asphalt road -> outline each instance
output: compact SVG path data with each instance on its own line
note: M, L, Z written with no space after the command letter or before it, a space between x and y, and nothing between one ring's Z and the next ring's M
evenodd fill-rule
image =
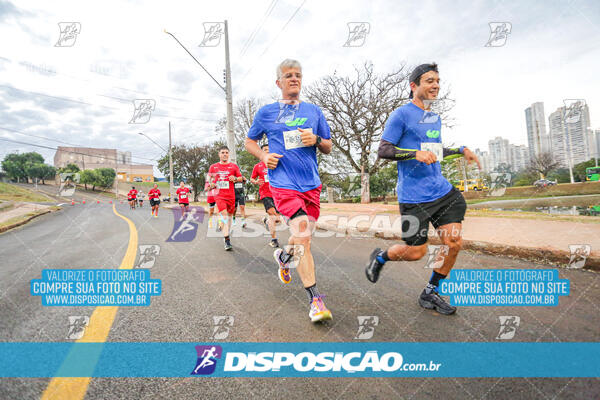
M162 279L163 295L153 298L150 307L120 307L107 340L115 342L213 342L213 316L231 316L235 319L225 342L357 341L358 316L379 316L379 323L370 342L497 342L501 315L520 315L521 322L513 341L566 342L600 342L600 281L598 273L581 270L560 270L560 278L570 279L570 296L561 298L557 307L461 307L455 316L442 316L418 307L417 298L430 274L423 261L387 264L378 284L369 283L364 276L364 264L373 247L387 247L391 242L380 239L327 237L315 239L313 247L320 291L327 294L326 303L333 313L333 322L314 325L309 322L307 297L295 272L290 285L280 284L267 236L233 237L234 252L224 252L221 238L208 235L206 220L200 226L193 242L166 242L174 223L173 212L162 208L158 219L151 218L148 206L133 211L119 202L116 210L134 222L139 236L139 245L154 244L160 246L160 253L151 269L152 278ZM90 195L86 204L65 205L63 210L37 218L29 224L0 235L0 339L6 342L68 342L68 316L91 315L94 307L42 307L39 298L29 295L29 280L40 277L44 268L118 268L128 246L129 232L127 223L115 214L105 198L101 205L90 201ZM89 385L85 399L158 399L236 398L339 399L355 398L408 399L596 399L600 391L600 379L540 378L298 378L193 378L94 378ZM0 378L0 399L38 399L51 379ZM461 252L456 268L549 268L512 259ZM285 242L288 233L282 232L279 239Z

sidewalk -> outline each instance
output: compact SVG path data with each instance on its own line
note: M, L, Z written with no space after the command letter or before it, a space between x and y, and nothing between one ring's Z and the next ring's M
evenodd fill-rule
M600 270L600 225L597 217L588 217L590 222L579 222L539 219L500 217L470 216L468 210L463 225L463 248L498 255L512 256L537 261L567 265L570 258L569 245L586 244L591 246L591 253L586 262L586 268ZM318 228L337 232L341 234L359 236L368 236L401 241L401 233L400 216L397 204L334 204L322 203L321 215L317 224ZM430 225L429 235L431 244L440 244L439 239L433 233Z
M52 211L52 206L32 203L24 203L17 202L10 204L2 204L5 206L0 208L0 233L7 231L18 226L22 225L39 216L48 213Z

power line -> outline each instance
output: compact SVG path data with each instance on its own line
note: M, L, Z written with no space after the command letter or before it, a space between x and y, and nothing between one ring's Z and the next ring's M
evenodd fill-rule
M111 161L118 162L119 160L115 158L106 157L102 155L96 155L90 154L69 150L60 149L52 147L26 142L17 141L4 138L0 138L0 140L13 143L31 146L42 148L74 154L82 155L90 157L102 158ZM149 164L137 163L133 162L129 165L147 165Z
M257 60L242 78L238 84L237 83L236 87L243 82L248 75L262 58L268 50L278 39L280 35L285 29L288 25L293 19L303 6L306 2L308 0L304 0L300 5L290 17L286 23L284 24L282 28L276 36L275 34L275 39L267 46L258 58Z
M240 57L244 55L254 40L255 40L258 33L274 9L278 0L272 0L272 1L268 8L263 16L262 20L251 34L244 44L241 52L240 53Z
M105 108L112 110L118 110L118 108L97 104L85 102L64 97L48 95L48 94L30 91L13 87L9 85L1 85L0 83L0 87L6 88L26 93L50 98L63 101L77 103L90 106L95 106ZM180 117L172 116L164 114L153 113L151 114L155 116L176 119L209 122L216 122L219 120L209 119L204 119L184 117ZM121 100L123 99L115 98ZM131 102L131 100L128 101Z
M0 127L0 129L27 136L39 138L46 140L69 145L72 146L84 148L87 147L82 145L62 141L57 139L50 138L42 136L30 134L13 129L10 128ZM157 161L157 159L153 159L136 156L132 156L132 158L135 158L143 160L152 161Z

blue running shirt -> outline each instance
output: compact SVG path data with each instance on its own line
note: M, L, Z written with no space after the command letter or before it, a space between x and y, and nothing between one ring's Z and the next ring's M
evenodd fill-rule
M277 167L273 170L268 170L268 176L270 185L276 188L290 189L302 192L306 192L320 186L321 182L319 177L316 153L316 146L302 147L297 135L292 132L300 128L305 129L312 128L312 133L324 139L330 139L330 129L320 108L313 104L302 102L296 105L291 105L278 102L264 106L259 109L254 118L253 123L247 135L251 140L259 140L266 134L269 146L269 152L284 155L279 160ZM284 136L284 132L287 139L287 150Z
M427 112L410 102L392 112L386 123L382 139L387 141L402 149L415 150L424 150L431 146L436 146L441 150L441 121L437 113ZM438 156L438 162L428 165L415 159L397 161L398 180L397 185L398 203L421 203L434 201L444 196L452 189L452 185L441 175L440 157ZM437 143L432 145L427 143Z

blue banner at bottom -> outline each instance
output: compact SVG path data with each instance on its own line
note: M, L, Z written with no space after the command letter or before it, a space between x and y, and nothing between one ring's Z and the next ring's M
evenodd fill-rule
M0 343L0 377L240 377L600 377L600 343L449 343L429 342L419 343L373 342L353 343L331 342L261 343L244 342L196 343Z

